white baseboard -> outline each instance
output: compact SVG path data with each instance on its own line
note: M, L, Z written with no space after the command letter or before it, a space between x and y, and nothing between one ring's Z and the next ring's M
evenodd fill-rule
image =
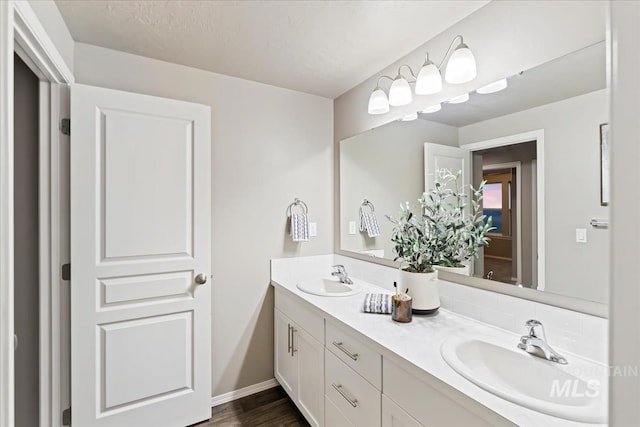
M246 396L278 386L279 384L275 378L259 383L237 390L211 397L211 407L217 406Z

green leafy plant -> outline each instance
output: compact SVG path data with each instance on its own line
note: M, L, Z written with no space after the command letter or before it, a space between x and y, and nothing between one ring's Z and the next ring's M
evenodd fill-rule
M406 270L412 272L432 272L434 264L451 267L462 266L462 262L477 256L478 250L489 243L486 233L494 229L490 218L485 222L486 217L481 210L482 191L486 182L484 180L477 189L471 188L473 194L469 213L467 213L467 197L460 182L461 173L453 174L449 171L442 169L437 172L433 190L426 191L419 200L420 212L414 214L408 202L401 206L401 213L397 219L387 215L388 219L395 224L391 238L397 256L394 260L403 260L407 265Z

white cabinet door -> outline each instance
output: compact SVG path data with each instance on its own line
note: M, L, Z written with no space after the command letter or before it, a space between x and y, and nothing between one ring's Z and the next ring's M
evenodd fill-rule
M355 427L347 418L337 407L331 400L330 398L326 397L325 400L325 418L327 427Z
M390 399L383 394L382 397L382 427L422 427L424 426L412 417Z
M298 378L297 393L298 406L301 411L306 417L309 423L313 426L319 427L324 425L324 346L303 329L295 325L293 332L293 350L297 359Z
M210 418L211 372L210 341L210 223L210 108L202 105L75 84L71 90L71 315L72 399L73 425L82 427L163 426L184 426Z
M292 334L293 322L279 310L274 310L274 335L275 333L274 345L275 377L294 402L296 398L295 389L297 382L297 374L295 354L291 352L292 346Z

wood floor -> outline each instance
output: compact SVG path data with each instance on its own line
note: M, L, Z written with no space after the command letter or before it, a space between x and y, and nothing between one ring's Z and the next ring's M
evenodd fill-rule
M226 426L238 426L255 427L259 426L272 427L308 427L309 425L282 388L279 386L212 408L212 418L208 421L193 426L193 427Z

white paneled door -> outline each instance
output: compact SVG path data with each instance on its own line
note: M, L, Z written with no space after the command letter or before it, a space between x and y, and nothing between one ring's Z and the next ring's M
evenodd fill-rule
M454 174L461 171L461 184L467 192L471 181L471 155L470 151L456 147L430 143L424 143L425 190L428 191L434 188L434 183L437 172L444 169L449 171Z
M211 267L210 250L210 110L207 106L75 84L71 90L71 288L72 425L80 427L171 426L181 427L209 418L211 389L210 324Z

